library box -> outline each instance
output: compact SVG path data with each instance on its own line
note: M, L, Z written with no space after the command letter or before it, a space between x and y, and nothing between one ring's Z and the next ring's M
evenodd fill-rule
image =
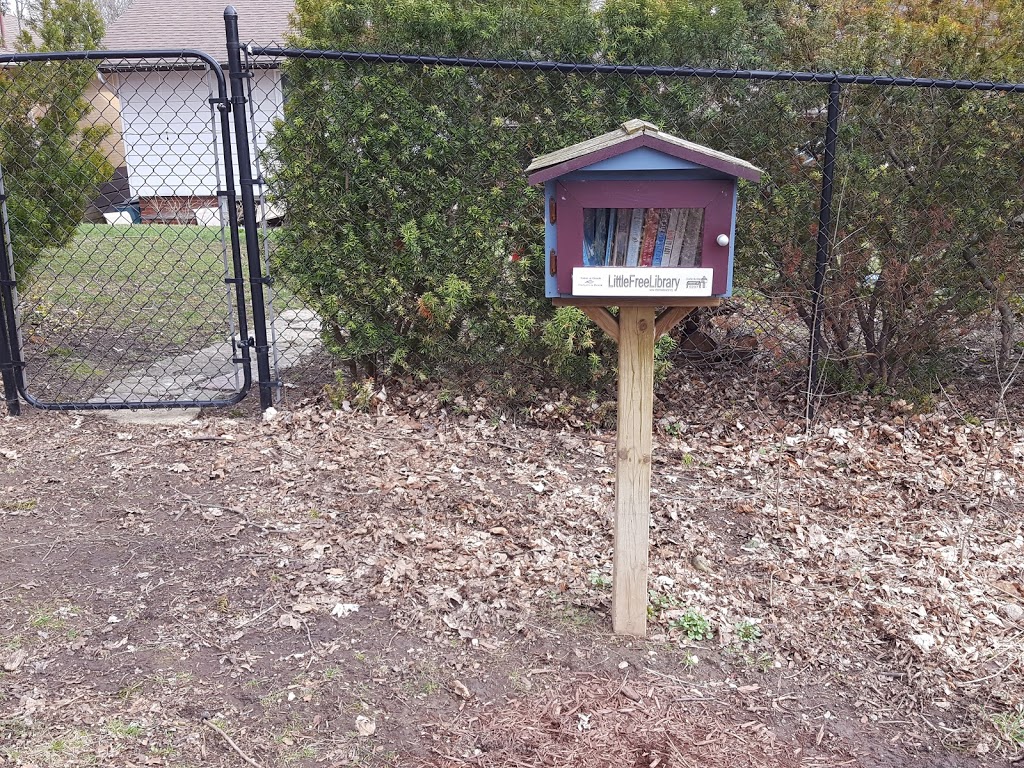
M631 120L609 133L536 158L527 169L530 184L544 184L546 211L546 296L551 297L620 297L674 299L689 297L723 297L731 294L737 184L739 178L757 182L762 172L748 162L660 131L655 125L641 120Z

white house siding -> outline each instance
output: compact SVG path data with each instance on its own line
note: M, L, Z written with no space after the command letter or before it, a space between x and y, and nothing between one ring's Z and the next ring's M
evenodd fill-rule
M204 198L213 196L224 187L223 156L219 112L212 110L209 99L217 84L211 74L205 71L167 70L123 73L117 77L117 93L120 100L125 156L132 197ZM253 84L255 125L249 124L250 136L255 135L259 148L265 147L274 119L282 116L281 73L277 70L259 70L254 73ZM237 155L233 149L233 163L237 182Z

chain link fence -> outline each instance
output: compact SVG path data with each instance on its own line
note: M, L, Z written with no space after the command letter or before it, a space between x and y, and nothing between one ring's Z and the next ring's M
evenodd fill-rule
M248 66L283 69L284 119L260 154L264 193L285 224L264 239L272 272L315 311L328 345L348 367L342 393L357 397L363 379L383 374L443 381L442 387L501 402L563 397L563 387L609 393L614 356L611 343L570 308L552 312L541 298L542 193L525 185L523 170L533 157L605 132L629 119L642 118L675 135L748 160L766 171L760 184L740 186L734 296L720 308L697 310L658 351L674 371L662 385L662 399L673 401L694 368L716 383L701 396L784 399L842 403L864 392L905 398L926 406L948 397L964 410L1019 412L1024 216L1020 130L1021 86L970 81L452 59L249 46ZM833 147L828 145L830 92L835 98ZM271 95L254 86L250 97L257 103ZM822 219L825 189L832 200Z
M358 402L389 386L430 384L440 400L464 408L568 404L577 395L613 396L614 344L575 309L553 309L543 295L543 193L526 185L524 170L532 158L642 118L673 134L750 161L765 170L761 183L740 186L734 296L720 308L697 310L659 346L662 400L681 410L702 397L820 403L869 392L929 402L948 397L965 410L1020 412L1024 202L1019 86L962 81L360 54L249 45L242 74L256 207L250 233L240 227L244 181L235 182L225 77L216 61L195 53L4 56L0 59L0 167L3 181L5 351L4 376L33 404L62 408L236 403L249 387L252 314L245 292L247 236L257 239L272 298L266 320L271 368L266 385L288 400L333 388L335 398Z

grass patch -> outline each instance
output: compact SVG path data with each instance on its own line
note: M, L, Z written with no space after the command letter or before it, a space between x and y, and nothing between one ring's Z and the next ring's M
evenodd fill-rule
M142 225L129 227L83 224L68 246L48 252L20 282L24 296L40 310L28 319L58 325L86 323L112 332L137 331L139 326L160 330L160 337L177 346L203 337L204 342L226 326L227 305L225 295L223 252L218 230L212 228L162 225Z
M1024 747L1024 711L1013 712L997 714L991 717L991 721L1003 738L1015 749L1019 749Z
M227 289L224 280L224 249L218 228L180 225L142 225L115 227L99 224L82 224L68 246L48 252L19 283L24 298L32 305L34 319L59 324L79 320L114 331L139 331L141 327L158 335L159 339L179 347L202 338L203 344L224 334L228 318ZM295 308L303 306L291 293L279 286L277 308ZM67 344L54 347L61 356L69 352ZM243 268L245 263L245 233L241 233Z
M34 359L47 362L39 380L68 381L87 391L87 383L104 382L119 373L137 370L161 359L198 350L229 338L229 327L238 335L234 287L225 284L225 247L230 266L230 242L224 243L218 228L180 225L139 225L116 227L100 224L82 224L68 246L50 251L36 262L29 273L18 277L29 365L35 369ZM274 307L279 310L304 306L290 291L277 287ZM243 279L248 306L248 280L245 266L245 236L242 232ZM246 314L250 334L253 322L247 307Z

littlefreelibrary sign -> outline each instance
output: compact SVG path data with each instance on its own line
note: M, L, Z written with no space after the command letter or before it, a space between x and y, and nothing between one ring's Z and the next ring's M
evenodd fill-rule
M634 297L708 297L712 295L713 269L707 268L595 267L575 267L572 277L573 295L579 296Z

